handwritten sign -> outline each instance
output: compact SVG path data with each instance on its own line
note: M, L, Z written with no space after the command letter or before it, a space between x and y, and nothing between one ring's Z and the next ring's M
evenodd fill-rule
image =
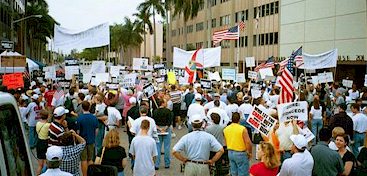
M65 79L67 80L71 80L73 75L79 75L79 66L65 66Z
M343 86L347 87L348 88L352 88L353 82L353 80L351 80L343 79L342 82Z
M209 80L201 79L200 83L202 88L205 89L211 89L212 87L211 81Z
M165 77L160 77L155 79L157 83L163 83L165 81Z
M301 129L298 125L297 127L298 127L299 134L301 134L306 138L307 142L308 142L312 141L315 137L315 136L308 127L302 128Z
M223 68L222 71L222 79L225 80L234 80L232 81L236 80L236 70L234 69L227 69Z
M261 79L265 79L266 76L274 76L273 73L272 68L269 67L269 68L260 69L259 71L260 73Z
M253 79L257 79L257 77L258 73L254 71L248 71L248 78Z
M266 113L256 106L255 106L247 119L247 123L249 124L256 129L262 134L266 136L269 136L270 132L275 125L277 121L277 120L272 117Z
M56 80L56 70L55 66L47 66L49 67L44 67L43 70L45 73L45 79L49 79Z
M7 89L11 89L24 88L24 84L23 75L22 73L14 73L12 74L7 74L3 75L3 85L7 87Z
M93 85L98 85L103 82L105 83L108 82L112 81L110 79L109 73L96 73L96 75L94 79L91 80L94 80L90 83Z
M245 58L246 62L246 67L255 67L255 57L247 57Z
M308 117L307 102L305 101L300 101L298 102L294 102L281 104L277 105L279 121L282 122L288 122L286 121L296 120L307 121Z
M101 73L105 73L106 71L105 61L93 61L92 64L91 70L90 70L92 74Z
M236 75L236 79L237 83L242 83L246 82L245 75L244 73L237 73Z
M219 72L215 71L217 72L211 73L213 72L208 72L208 76L209 80L221 81L221 76L220 78Z
M152 83L150 83L146 85L143 87L143 92L146 97L149 98L155 94L155 89Z
M326 72L324 73L319 73L318 76L318 81L319 83L323 83L334 82L333 76L332 72Z
M153 68L153 66L149 65L148 66L149 62L148 59L140 58L133 58L133 70L144 70L142 71L152 70Z
M123 66L111 66L110 69L110 73L112 77L118 77L119 76L121 71L125 69L124 68Z
M84 73L83 76L83 83L87 84L88 83L91 81L92 75L91 73Z
M136 82L137 74L135 73L130 74L124 75L120 83L121 87L125 87L126 88L130 87L134 87Z

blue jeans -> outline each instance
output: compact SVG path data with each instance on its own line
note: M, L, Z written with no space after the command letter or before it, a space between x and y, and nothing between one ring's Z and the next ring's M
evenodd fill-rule
M165 167L169 167L170 165L170 156L171 134L172 132L170 128L168 128L167 132L169 133L166 135L159 135L159 142L157 144L157 151L158 155L155 163L155 167L159 168L160 164L162 144L163 142L164 150L164 157Z
M37 137L36 127L34 126L30 126L29 129L29 145L31 149L36 147L37 140L38 136Z
M124 176L124 172L122 171L123 172L118 172L118 176Z
M359 149L359 147L364 145L365 133L361 133L363 134L355 132L353 136L354 138L354 145L353 143L352 148L354 156L358 156L359 152L358 147Z
M230 170L231 176L248 176L249 174L249 160L246 152L239 152L231 150L228 150L228 155L230 163Z
M323 120L321 119L312 119L311 124L312 122L312 132L315 136L315 138L313 140L313 144L315 145L318 138L318 134L321 129L323 126Z
M102 148L103 138L104 140L104 135L105 127L103 123L99 122L98 125L98 132L95 139L95 147L97 152Z

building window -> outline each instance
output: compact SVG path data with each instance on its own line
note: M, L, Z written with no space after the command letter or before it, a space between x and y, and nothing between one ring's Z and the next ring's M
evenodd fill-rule
M253 35L253 46L257 46L257 42L256 39L257 41L257 36L255 35Z
M274 13L274 2L270 3L270 15L273 15Z
M173 37L176 36L176 30L172 30L172 32L171 32Z
M266 4L266 16L268 16L270 12L270 4Z
M202 21L201 23L197 23L196 26L196 31L200 31L204 29L204 25Z
M200 43L196 43L196 47L197 49L202 48L204 43L202 42L198 42Z
M269 43L269 33L266 33L265 36L265 45L268 45Z
M239 23L237 22L242 21L248 20L246 18L246 12L245 11L242 11L235 13L235 23Z
M220 46L222 46L222 48L229 48L230 46L230 40L224 40L220 42Z
M264 34L261 34L261 45L264 45Z
M230 21L230 15L228 15L220 17L220 26L229 25Z
M265 15L266 6L264 5L262 5L261 8L261 17L264 17Z
M212 19L212 24L211 22L212 28L214 28L216 27L216 19L214 19L216 18Z
M248 8L246 11L245 9L245 20L248 20L248 10L249 12Z
M274 35L274 44L278 44L278 32L275 32Z
M277 14L279 9L279 1L276 1L274 6L275 12L275 14Z
M254 20L256 18L258 9L256 6L254 9Z
M271 46L274 42L273 37L273 33L270 33L269 36L269 43Z
M187 25L187 33L192 33L193 31L193 25L189 25L188 27Z
M228 2L230 0L220 0L222 4L223 3Z
M248 45L248 36L245 36L245 40L244 43L246 44L244 44L246 48Z
M210 0L211 4L211 6L215 6L217 2L217 0Z

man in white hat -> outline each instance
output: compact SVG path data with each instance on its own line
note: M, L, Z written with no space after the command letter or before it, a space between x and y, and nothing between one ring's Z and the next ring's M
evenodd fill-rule
M214 136L202 130L203 120L204 116L197 114L191 117L190 121L193 128L193 132L187 134L181 138L173 148L173 154L178 160L182 161L185 165L184 175L201 175L203 176L210 175L208 165L214 164L221 157L224 152L222 145L218 142ZM210 151L216 152L213 158L210 159ZM183 155L179 152L182 152L186 155Z
M195 114L199 114L201 117L205 117L205 112L204 108L201 104L202 98L201 94L195 94L194 99L195 99L195 103L191 104L188 108L188 110L187 115L189 119L188 120L188 129L190 133L192 130L192 128L191 124L192 118Z
M44 173L39 176L56 176L54 175L61 176L71 176L73 175L67 172L61 171L59 167L60 167L62 160L63 155L63 151L61 147L57 146L52 146L48 148L46 153L47 165L48 168L45 173Z
M284 161L280 171L279 175L284 176L299 176L312 175L312 171L314 163L313 157L307 149L307 144L308 144L307 140L303 135L299 134L296 135L292 135L291 134L290 139L293 143L291 151L293 153L292 157L287 159Z
M204 108L206 111L212 109L210 108L214 108L215 107L214 102L215 99L216 101L217 99L220 103L219 109L220 108L224 110L227 105L222 101L220 101L220 94L218 93L214 93L214 99L214 100L212 101L206 104L205 104Z
M61 106L56 108L55 109L53 114L54 116L54 120L51 124L49 128L49 146L55 145L60 146L60 137L65 133L63 132L68 131L68 125L65 119L66 118L66 114L69 113L69 110L65 109L65 108Z

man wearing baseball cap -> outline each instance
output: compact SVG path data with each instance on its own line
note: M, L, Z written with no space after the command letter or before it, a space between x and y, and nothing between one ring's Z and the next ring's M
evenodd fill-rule
M308 142L306 138L302 135L300 134L296 134L298 135L292 135L291 134L290 139L293 143L291 150L293 154L291 158L289 158L284 161L280 171L279 175L290 176L301 176L312 175L312 171L314 163L313 157L307 149Z
M212 165L221 157L224 152L222 145L218 142L214 136L206 132L201 130L204 122L203 120L204 116L197 114L192 116L190 120L193 128L193 132L187 134L181 138L173 148L173 154L177 159L181 161L185 164L185 168L184 173L186 175L210 175L209 169L208 165ZM210 151L217 152L212 159L209 159L210 155ZM185 153L185 155L182 155L181 152Z
M215 107L214 102L216 100L218 100L220 102L220 106L219 107L224 110L227 105L222 101L220 101L220 94L218 93L214 93L214 100L205 104L204 109L206 110L210 110L210 109Z
M55 145L60 146L60 137L65 133L63 132L68 131L68 125L65 119L66 118L66 114L69 113L69 110L65 109L65 108L61 106L56 108L55 109L53 115L54 116L54 120L51 124L49 128L49 146Z
M198 114L202 117L205 117L205 112L204 108L201 104L202 97L201 94L196 93L194 97L195 101L195 103L191 104L188 108L188 110L187 115L189 119L188 120L188 131L191 132L192 130L192 124L191 126L192 117L197 114Z
M63 151L61 147L57 146L52 146L48 148L46 153L47 165L48 168L45 173L44 173L39 176L56 176L54 175L61 176L71 176L73 175L67 172L61 171L59 167L60 167L62 160L63 155Z

